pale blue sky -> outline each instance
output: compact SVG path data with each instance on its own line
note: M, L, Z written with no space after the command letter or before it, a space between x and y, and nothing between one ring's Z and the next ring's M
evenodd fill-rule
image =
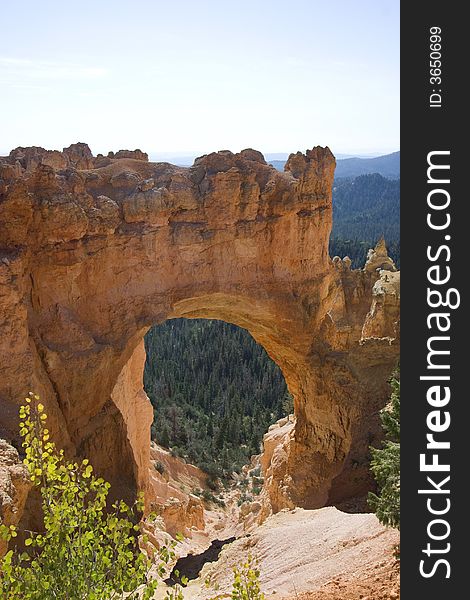
M399 149L399 0L205 0L172 2L168 0L81 0L77 2L24 0L17 2L2 2L0 48L0 154L16 146L37 145L58 149L77 141L87 141L94 153L137 147L151 153L200 153L227 148L235 151L251 146L265 152L289 152L327 144L336 153L390 152Z

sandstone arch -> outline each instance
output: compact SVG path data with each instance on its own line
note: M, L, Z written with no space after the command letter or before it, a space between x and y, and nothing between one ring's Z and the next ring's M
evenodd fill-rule
M86 145L77 144L59 153L36 148L16 150L0 162L0 293L2 370L0 384L1 436L11 440L16 436L16 405L30 388L39 391L46 402L54 438L69 451L87 455L125 498L147 483L151 409L142 387L143 337L150 326L173 317L222 319L248 329L281 368L295 400L296 426L282 459L273 466L275 483L269 491L274 510L294 504L314 508L362 493L369 484L366 459L369 444L377 431L377 412L386 399L386 381L397 357L398 290L394 272L385 282L376 269L373 255L363 271L351 271L347 262L328 258L328 240L331 228L331 193L335 162L330 150L318 147L290 157L283 174L266 164L261 154L251 149L236 154L226 151L203 156L189 169L147 162L143 154L123 153L124 158L94 158ZM381 267L389 261L378 246Z

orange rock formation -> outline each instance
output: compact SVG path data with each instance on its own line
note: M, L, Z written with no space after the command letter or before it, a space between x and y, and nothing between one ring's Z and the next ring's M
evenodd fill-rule
M331 192L336 161L327 147L291 155L282 174L267 164L260 153L252 149L235 154L225 151L202 156L190 168L147 162L145 153L123 151L94 159L86 144L74 144L61 153L37 148L18 148L0 162L0 438L16 441L18 404L30 389L40 394L48 410L50 429L57 443L69 452L89 457L95 468L111 481L118 496L131 497L137 488L148 489L151 409L141 384L144 359L143 337L150 326L175 317L221 319L248 329L282 370L295 402L295 423L283 456L271 471L269 492L276 507L295 505L313 508L361 494L370 484L367 463L368 446L379 430L377 413L387 399L387 381L397 358L398 295L393 263L378 250L379 260L360 271L350 271L350 261L328 258L328 241L332 223Z

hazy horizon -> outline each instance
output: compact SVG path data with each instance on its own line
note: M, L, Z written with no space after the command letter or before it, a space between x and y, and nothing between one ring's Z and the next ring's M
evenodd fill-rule
M182 0L176 6L166 2L145 0L94 3L90 0L67 5L51 0L40 3L29 0L19 3L6 3L2 12L2 36L0 40L1 130L0 151L5 154L15 147L36 145L59 150L77 141L87 142L95 154L126 148L140 148L150 154L198 155L226 148L237 151L250 146L266 154L303 151L316 145L329 146L335 154L361 155L390 153L399 149L399 4L394 0L331 1L293 0L288 6L280 0L238 3Z

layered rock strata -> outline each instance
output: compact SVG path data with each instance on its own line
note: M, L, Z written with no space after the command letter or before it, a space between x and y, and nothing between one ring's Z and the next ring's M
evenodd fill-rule
M19 148L0 160L0 437L17 442L17 406L29 389L39 393L47 409L50 429L55 441L69 453L88 457L98 471L110 480L117 496L131 498L138 487L148 491L151 409L141 383L145 355L142 338L151 326L170 318L215 318L246 328L281 368L295 403L295 421L284 459L273 474L275 506L318 507L362 493L370 484L367 466L368 447L380 431L378 413L388 395L387 381L398 357L398 277L389 259L374 256L364 270L352 271L348 261L328 257L328 243L332 222L331 192L336 161L327 147L291 155L282 174L266 163L261 153L251 149L235 154L228 150L199 157L191 168L149 162L141 151L94 158L86 144L74 144L61 153L37 148Z

